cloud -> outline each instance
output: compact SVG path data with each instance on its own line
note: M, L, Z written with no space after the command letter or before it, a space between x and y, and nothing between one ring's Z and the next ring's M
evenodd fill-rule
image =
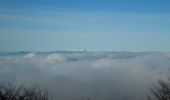
M29 53L30 54L15 56L17 55L0 56L0 81L3 82L12 82L10 81L16 82L19 84L24 84L29 86L35 85L39 85L48 88L50 95L54 99L66 100L85 99L88 97L94 100L124 100L125 97L128 100L136 100L145 99L148 91L149 86L159 78L162 77L166 77L169 75L170 57L168 53L146 53L124 52L107 52L83 53L76 52L72 53L52 53L47 54Z
M47 56L46 59L47 62L52 62L50 63L57 62L61 62L66 60L66 59L63 55L57 54L51 54Z
M31 60L36 59L36 53L29 53L23 57L27 58L25 59L30 59Z
M97 60L93 62L92 62L91 66L95 68L100 68L107 67L111 67L112 65L113 60L111 59L101 59Z

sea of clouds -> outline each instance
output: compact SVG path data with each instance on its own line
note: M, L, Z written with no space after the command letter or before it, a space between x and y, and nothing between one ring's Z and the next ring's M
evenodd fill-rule
M169 73L170 63L170 53L158 52L91 52L57 53L45 53L47 54L31 53L32 52L20 55L5 55L0 56L0 82L2 83L13 82L17 84L23 84L27 86L41 86L47 88L49 93L50 98L57 100L87 100L88 97L92 100L146 100L146 96L149 92L149 87L160 78L168 77Z

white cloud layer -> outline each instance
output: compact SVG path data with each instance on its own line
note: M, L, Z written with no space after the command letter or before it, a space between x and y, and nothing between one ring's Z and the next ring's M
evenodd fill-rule
M12 55L4 56L0 56L0 82L9 82L13 81L19 84L32 85L41 85L48 88L50 95L52 95L53 99L66 100L85 99L88 97L94 100L124 100L126 97L126 100L144 100L148 91L149 86L157 79L161 77L165 77L169 75L170 57L170 53L138 53L118 52L108 53L110 52L102 53L82 53L78 52L76 53L63 53L41 54L31 53L24 55L16 56Z
M55 54L51 54L47 56L46 59L47 62L60 62L65 61L65 57L63 55Z
M36 58L36 53L28 53L28 54L24 56L26 58L32 60Z

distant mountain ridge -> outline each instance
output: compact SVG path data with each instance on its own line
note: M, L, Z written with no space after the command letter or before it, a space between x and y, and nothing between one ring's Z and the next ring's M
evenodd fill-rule
M80 50L74 51L68 51L64 50L66 51L56 51L40 52L25 51L11 52L0 52L0 56L23 56L31 53L35 53L37 55L43 55L58 54L69 55L80 54L86 56L108 56L121 57L119 58L126 57L124 58L128 57L141 56L148 54L161 54L166 52L136 52L120 51L94 51L82 50L78 51Z

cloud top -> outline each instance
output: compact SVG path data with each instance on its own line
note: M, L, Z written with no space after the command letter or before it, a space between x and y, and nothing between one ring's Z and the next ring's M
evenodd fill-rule
M59 54L51 54L47 56L46 59L47 62L61 62L66 60L66 59L63 55Z
M13 81L19 84L25 84L29 86L35 85L39 85L48 88L50 95L56 99L65 100L76 99L85 99L88 97L95 100L122 100L124 97L127 100L136 100L145 99L149 86L157 79L161 77L165 77L169 75L170 58L169 53L144 53L122 52L77 52L67 53L61 52L63 53L49 53L45 54L35 53L28 53L24 55L17 55L0 56L0 82L9 82Z

